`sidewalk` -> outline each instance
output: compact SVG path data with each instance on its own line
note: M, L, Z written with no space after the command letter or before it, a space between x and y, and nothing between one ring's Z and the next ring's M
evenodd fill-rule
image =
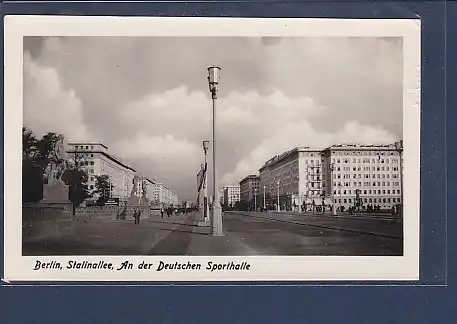
M160 223L175 224L182 225L197 226L198 221L198 217L201 215L197 212L191 212L193 213L183 214L173 215L169 217L169 216L164 215L163 218L159 215L144 219L143 221L147 222Z
M213 256L229 256L258 255L262 255L262 253L252 248L243 242L244 238L234 232L225 230L225 236L212 236L210 233L202 235L192 235L191 238L190 243L186 252L186 255Z

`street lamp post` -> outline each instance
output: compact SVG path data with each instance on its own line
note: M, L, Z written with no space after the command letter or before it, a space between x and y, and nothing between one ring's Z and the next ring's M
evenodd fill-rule
M286 211L290 211L292 207L292 193L288 192L287 195L286 210Z
M263 208L265 212L266 209L266 196L265 189L266 191L266 187L264 184L263 189Z
M207 78L212 98L213 109L212 120L213 154L213 193L212 216L212 236L223 236L222 209L220 203L218 187L217 171L216 152L216 133L215 129L216 113L216 106L218 87L221 69L216 66L212 66L207 69L208 71L208 76Z
M335 216L337 215L336 210L336 205L335 198L334 194L335 190L333 186L333 177L334 167L334 163L331 163L331 167L330 168L331 172L330 181L331 187L330 185L331 190L332 204L332 215Z
M257 189L255 189L254 192L254 197L255 207L254 211L257 211L257 198L256 200L257 194Z
M205 222L207 222L209 217L209 213L208 194L208 187L207 182L208 178L207 173L207 153L209 146L209 141L205 140L203 142L203 146L205 158L204 171L204 203L203 218Z
M279 193L279 189L280 181L277 181L277 210L279 213L280 209L280 204Z
M399 154L400 164L399 169L400 167L400 180L401 194L400 211L400 215L402 218L403 214L404 199L403 188L403 168L402 157L403 145L403 141L401 140L397 142L396 141L395 146Z
M361 196L361 191L360 189L356 189L355 192L356 194L355 207L357 207L357 211L360 211L361 199L360 194Z

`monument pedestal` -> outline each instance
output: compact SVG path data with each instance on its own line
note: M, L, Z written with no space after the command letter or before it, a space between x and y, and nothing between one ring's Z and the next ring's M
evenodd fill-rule
M68 197L69 191L69 187L60 180L50 184L43 185L43 199L39 202L35 204L29 204L23 205L22 212L22 216L23 232L22 230L23 241L41 240L60 237L72 233L72 204Z
M148 200L146 198L133 195L129 198L129 199L126 206L127 212L127 216L133 218L134 211L137 209L141 211L141 215L140 217L141 219L150 217L150 213L151 207Z
M197 226L200 227L210 227L210 225L211 225L209 220L205 221L204 220L200 220L197 222Z
M65 213L69 213L69 218L71 218L72 207L72 203L69 199L69 186L65 184L62 180L58 180L53 183L49 184L44 184L43 189L43 199L39 202L42 207L56 208L63 209Z
M222 218L222 208L219 204L215 204L212 208L212 235L215 236L224 236Z

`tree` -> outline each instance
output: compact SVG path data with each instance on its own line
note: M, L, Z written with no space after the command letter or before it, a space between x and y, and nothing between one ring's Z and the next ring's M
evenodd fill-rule
M23 202L37 202L43 198L43 186L47 180L44 178L46 169L49 165L52 153L55 149L57 143L62 135L56 133L50 132L44 135L41 139L37 139L32 131L24 127L22 130L22 146L23 150L22 159L22 169L23 175L22 180ZM78 206L89 196L86 185L89 176L82 169L81 171L76 163L71 168L66 170L62 176L62 180L69 186L69 200L73 203L73 207Z
M23 203L39 201L42 197L42 175L35 161L36 150L36 146L37 140L33 132L24 127L22 130L22 146L23 150L22 155L22 199Z
M23 127L22 130L22 145L23 157L23 161L25 160L29 161L33 159L36 153L36 148L37 140L35 136L32 131L27 129L28 128Z
M234 207L235 210L241 211L245 211L249 210L249 203L245 201L236 201Z
M94 193L98 194L97 205L102 206L109 200L112 186L108 175L99 175L101 176L96 176L95 185L95 189Z
M75 212L75 207L79 206L83 201L91 196L87 188L88 174L83 170L81 170L76 167L66 170L62 176L62 180L69 186L69 199L73 205L73 215Z
M53 133L48 133L38 140L32 131L24 127L22 130L22 147L23 151L22 156L22 199L23 203L32 202L36 202L42 199L43 191L43 184L45 183L44 174L49 162L50 154L54 149L60 135Z

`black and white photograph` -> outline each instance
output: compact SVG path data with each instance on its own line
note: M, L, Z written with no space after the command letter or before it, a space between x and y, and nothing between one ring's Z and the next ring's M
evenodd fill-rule
M5 121L11 120L6 139L16 154L5 162L9 167L4 180L16 183L8 193L6 205L13 211L5 214L5 247L5 265L17 263L8 273L12 279L93 280L241 280L414 279L418 273L419 237L419 160L420 26L414 20L356 21L290 19L284 22L277 19L186 19L114 20L104 23L101 17L76 17L67 20L48 18L15 22L25 31L13 33L14 19L10 25L10 55L6 55L6 75L15 76L6 82Z

